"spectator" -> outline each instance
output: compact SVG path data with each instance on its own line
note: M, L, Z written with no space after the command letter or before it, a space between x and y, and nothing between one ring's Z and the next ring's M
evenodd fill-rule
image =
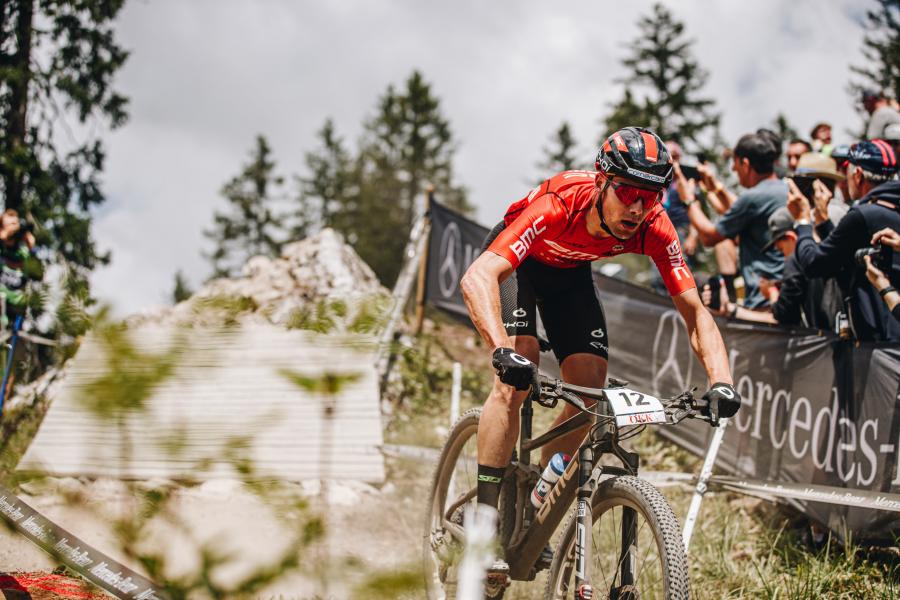
M832 143L832 128L830 124L826 122L818 122L813 128L810 133L812 144L812 150L826 155L830 155L833 148Z
M745 309L728 300L727 296L721 295L719 310L713 312L720 315L728 315L740 319L789 326L799 326L828 330L831 326L834 315L829 314L824 302L825 288L823 280L806 278L794 255L798 235L793 231L794 219L786 207L781 207L772 213L768 221L770 240L764 248L775 247L785 256L784 268L780 284L776 285L764 277L760 277L761 293L770 301L772 311L757 311ZM704 287L702 298L708 306L711 295L708 285Z
M830 220L832 224L836 225L850 208L841 201L835 199L834 191L837 183L846 177L838 173L835 160L820 153L812 152L801 156L792 178L800 191L808 198L814 198L814 214L817 231L823 239L830 231L820 232L818 228L824 222Z
M27 280L24 270L26 261L30 256L35 243L35 239L28 226L20 221L17 211L13 209L8 209L0 215L0 325L5 328L9 322L9 316L24 311L26 299L24 290Z
M892 285L885 273L874 265L870 256L866 256L865 260L867 269L866 273L867 277L876 290L883 299L895 320L900 321L900 294ZM871 244L880 243L891 248L895 252L900 252L900 236L894 229L886 228L877 232L872 238Z
M900 113L896 108L892 106L889 100L884 93L872 90L864 90L862 94L862 103L865 110L871 115L867 126L866 135L866 139L870 139L882 138L886 136L886 128L890 125L896 123L900 123Z
M886 226L900 231L900 183L897 179L897 157L890 145L880 139L855 143L850 150L848 173L848 187L852 200L860 199L822 243L817 245L812 237L811 210L808 200L791 181L788 206L795 220L795 227L798 237L796 253L799 264L808 277L835 277L843 295L848 301L845 307L852 333L859 341L900 341L900 322L895 321L874 289L866 283L863 270L854 257L856 250L869 246L874 234ZM892 272L887 278L892 281L896 277Z
M793 172L797 167L800 157L805 154L813 151L812 145L808 142L801 139L793 139L789 142L786 154L788 171Z
M740 272L743 278L745 291L744 307L752 309L764 308L769 304L759 291L757 271L767 271L779 276L783 268L783 256L773 248L762 251L768 240L768 218L778 208L785 205L788 191L784 182L774 175L774 163L779 153L769 136L754 133L745 135L739 140L734 149L732 169L737 173L740 184L746 189L715 225L710 221L696 201L694 183L686 180L676 168L676 177L684 189L682 200L688 208L688 214L703 246L711 247L727 239L738 239Z
M680 198L676 183L673 181L667 190L663 206L671 221L674 226L680 242L686 263L692 270L696 267L694 257L698 244L697 233L693 228L688 217L686 208ZM683 152L679 144L673 140L668 140L665 144L674 162L679 163L683 157ZM667 293L661 276L658 271L654 269L651 281L651 286L660 293Z

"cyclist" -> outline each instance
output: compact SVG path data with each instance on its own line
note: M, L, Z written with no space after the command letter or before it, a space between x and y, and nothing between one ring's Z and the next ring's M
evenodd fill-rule
M598 152L594 171L564 171L541 184L525 197L509 206L504 218L487 237L484 250L464 275L461 286L471 319L492 351L492 363L498 374L480 417L477 439L478 465L477 502L497 507L503 475L518 437L519 411L539 360L539 344L536 333L536 306L540 308L542 320L565 381L581 386L602 387L606 378L609 343L603 309L595 293L590 262L625 253L647 254L654 260L672 300L686 323L691 345L706 370L711 386L703 397L708 401L712 421L733 416L741 404L734 387L724 344L713 319L701 301L692 274L684 261L676 232L659 201L672 179L672 160L659 136L645 128L627 127L610 135ZM586 428L573 432L542 448L542 466L558 451L573 453L586 433ZM576 410L566 405L556 424L574 415ZM498 560L491 572L502 571L503 563Z

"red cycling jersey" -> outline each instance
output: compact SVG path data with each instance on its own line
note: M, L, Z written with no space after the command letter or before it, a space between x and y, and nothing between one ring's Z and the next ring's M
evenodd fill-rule
M547 265L563 268L571 268L582 263L626 253L649 255L655 263L670 295L675 296L696 286L692 275L683 258L676 231L664 209L658 204L652 208L633 237L624 242L612 237L594 237L588 233L586 222L595 185L596 173L585 171L565 171L551 178L530 192L528 196L510 205L504 217L506 227L489 246L488 250L507 259L516 269L528 255Z

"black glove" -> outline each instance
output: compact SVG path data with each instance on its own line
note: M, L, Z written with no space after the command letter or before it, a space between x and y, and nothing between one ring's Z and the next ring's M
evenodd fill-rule
M741 406L741 398L733 386L727 383L716 383L703 395L703 399L708 402L708 411L711 425L716 426L721 418L730 418L735 414Z
M518 390L523 391L528 389L532 383L537 366L528 359L509 348L497 348L493 353L492 360L492 364L498 375L501 382L511 386Z

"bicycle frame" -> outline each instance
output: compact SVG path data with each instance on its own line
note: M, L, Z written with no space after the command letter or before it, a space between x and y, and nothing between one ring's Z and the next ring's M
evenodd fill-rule
M516 520L511 537L507 542L506 555L510 570L510 577L515 580L532 580L536 574L536 564L543 550L572 504L577 498L577 532L575 544L575 590L591 582L588 568L590 548L584 537L593 527L590 500L601 473L624 475L637 475L639 457L618 445L618 428L612 423L597 427L595 418L582 411L532 440L533 402L541 396L540 386L533 386L521 409L519 448L519 461L511 465L506 477L514 476L516 484ZM548 493L539 509L535 509L529 501L529 495L535 482L536 467L531 466L530 453L565 434L592 423L595 424L560 478ZM595 409L602 415L612 415L603 390L568 386L581 396L598 400ZM629 551L633 537L634 519L624 515L623 520L623 556ZM623 467L597 465L598 458L604 454L614 454L622 463ZM630 561L623 561L622 583L630 583Z

